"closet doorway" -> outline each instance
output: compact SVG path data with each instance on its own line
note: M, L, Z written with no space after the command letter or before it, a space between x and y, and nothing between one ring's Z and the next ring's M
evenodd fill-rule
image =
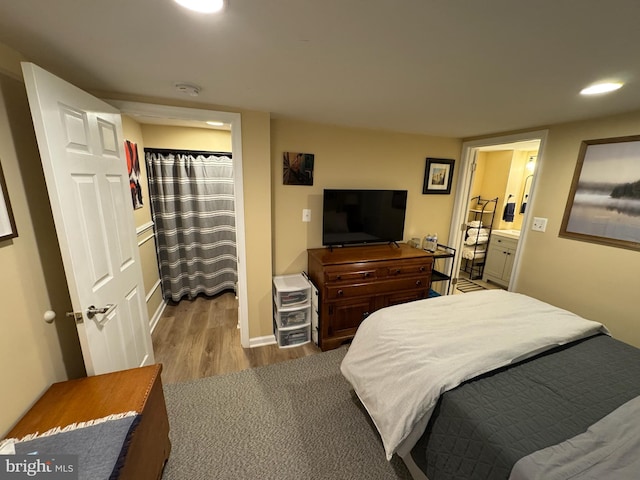
M233 181L234 185L236 218L237 279L238 315L238 326L240 330L240 340L242 347L249 348L248 314L246 260L246 254L243 183L241 127L240 114L199 109L178 107L113 100L105 100L120 110L122 114L130 117L140 123L153 123L173 126L192 127L197 124L202 126L205 122L218 121L230 127L232 160L234 175Z
M451 294L460 279L468 279L481 285L487 280L494 287L498 286L512 290L516 288L519 254L526 241L530 222L529 213L535 198L535 179L542 165L542 154L547 131L533 132L463 143L461 167L450 232L450 244L459 251L453 265L454 277ZM517 244L515 251L510 252L509 261L505 266L506 271L503 278L492 277L491 262L491 237L497 240L500 235L509 235ZM477 219L478 211L487 217ZM494 213L484 213L490 206Z

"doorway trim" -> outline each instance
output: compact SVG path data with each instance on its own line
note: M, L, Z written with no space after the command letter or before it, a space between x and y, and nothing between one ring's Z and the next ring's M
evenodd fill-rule
M530 213L535 205L536 195L535 195L537 179L543 166L543 156L548 130L539 130L529 132L507 135L463 142L461 154L461 166L457 183L456 194L452 215L452 219L450 227L449 244L460 252L463 240L462 224L467 220L468 205L473 177L473 169L479 148L522 142L539 140L538 154L531 184L528 205L524 215L520 238L514 260L514 264L508 290L513 292L517 287L520 258L530 230ZM456 280L459 273L461 258L460 253L455 257L452 267ZM455 289L455 285L451 285L450 289Z
M229 112L154 104L127 101L104 99L109 103L120 110L121 114L131 115L135 119L135 115L150 116L166 119L188 121L205 121L218 120L231 126L231 136L234 176L234 185L236 212L236 233L238 280L237 292L238 300L238 323L240 330L241 347L250 348L248 312L245 227L242 149L241 114Z

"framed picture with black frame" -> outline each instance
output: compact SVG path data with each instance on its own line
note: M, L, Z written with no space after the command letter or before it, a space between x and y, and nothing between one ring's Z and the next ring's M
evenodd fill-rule
M454 167L454 160L450 159L426 158L426 162L423 189L423 194L450 194Z
M18 236L17 230L8 194L7 187L1 164L0 162L0 241L7 240Z

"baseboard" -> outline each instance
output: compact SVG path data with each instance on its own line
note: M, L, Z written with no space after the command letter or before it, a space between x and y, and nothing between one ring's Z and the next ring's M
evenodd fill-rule
M167 304L166 300L163 299L150 320L150 330L152 334L157 325Z
M251 348L269 345L277 343L275 335L268 335L266 336L250 338L249 343L249 347Z

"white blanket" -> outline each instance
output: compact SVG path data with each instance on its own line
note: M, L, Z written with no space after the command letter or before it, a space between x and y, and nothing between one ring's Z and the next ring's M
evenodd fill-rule
M341 365L341 371L351 384L379 431L389 460L411 433L411 442L415 443L423 431L415 431L417 426L423 430L440 395L469 379L505 365L524 359L551 348L606 330L602 324L584 319L574 314L526 296L501 290L485 291L438 297L389 307L375 312L361 324ZM404 443L403 451L414 446Z

